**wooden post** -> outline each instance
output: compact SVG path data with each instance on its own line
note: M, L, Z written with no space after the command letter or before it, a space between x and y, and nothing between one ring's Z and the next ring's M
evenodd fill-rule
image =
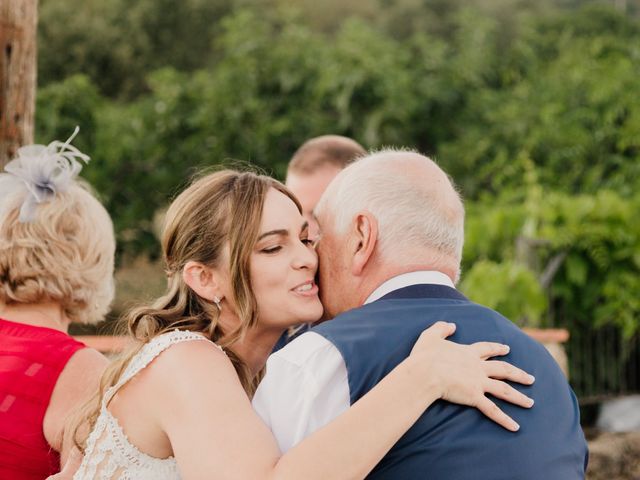
M23 145L33 143L37 62L36 33L38 0L0 0L0 170L14 156L17 149Z

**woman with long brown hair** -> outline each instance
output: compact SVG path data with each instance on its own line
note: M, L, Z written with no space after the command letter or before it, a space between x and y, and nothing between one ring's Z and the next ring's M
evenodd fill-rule
M445 341L455 327L441 322L424 332L410 356L346 413L281 457L271 433L252 410L250 400L274 344L287 327L317 320L323 312L314 281L318 261L296 198L282 185L269 177L247 172L222 171L200 178L177 197L167 212L161 241L168 279L168 291L151 306L134 309L127 318L130 334L137 342L122 358L110 366L103 379L100 393L85 413L93 426L90 434L76 428L75 435L84 457L74 479L257 479L276 478L335 479L364 477L431 403L446 395L447 400L474 406L484 405L486 391L526 407L530 400L504 383L497 391L483 388L496 362L485 359L508 352L504 345L485 343L467 346ZM488 416L507 428L515 430L514 422L498 410L484 409ZM504 379L530 384L529 375L510 367Z

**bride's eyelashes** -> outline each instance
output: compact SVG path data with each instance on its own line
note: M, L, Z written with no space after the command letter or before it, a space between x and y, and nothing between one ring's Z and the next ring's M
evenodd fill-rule
M276 253L282 249L282 246L275 246L271 247L268 247L260 250L261 253L271 254Z
M280 245L276 245L276 246L267 247L260 250L261 253L270 254L276 253L284 248ZM315 243L312 239L306 238L302 238L304 239L300 239L301 242L308 247L314 248L314 243Z

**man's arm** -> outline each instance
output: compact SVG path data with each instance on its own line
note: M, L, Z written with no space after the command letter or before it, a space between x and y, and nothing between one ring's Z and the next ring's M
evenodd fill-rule
M304 438L328 423L349 408L350 401L347 372L343 359L338 350L322 336L310 331L302 335L284 348L270 357L267 363L267 374L260 384L253 400L253 407L272 431L283 454Z

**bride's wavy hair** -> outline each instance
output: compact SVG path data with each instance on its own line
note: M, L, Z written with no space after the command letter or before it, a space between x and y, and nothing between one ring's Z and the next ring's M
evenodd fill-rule
M70 423L69 431L76 446L83 452L88 431L92 429L98 417L102 399L107 389L116 384L131 360L147 342L164 333L177 329L203 333L208 338L224 348L235 368L241 383L248 395L252 396L264 372L253 376L246 364L233 352L233 346L258 320L257 302L252 290L250 274L250 257L258 237L265 197L271 187L290 197L301 212L299 201L281 183L267 176L249 172L222 170L197 179L173 201L166 214L161 239L162 248L168 282L167 292L150 305L133 308L123 319L133 340L132 345L107 368L102 378L99 391L81 410L75 420ZM219 310L216 305L196 294L183 280L182 271L187 262L194 261L213 267L219 266L226 248L229 252L229 269L233 298L223 306L234 305L239 322L233 330L224 332L219 322Z

